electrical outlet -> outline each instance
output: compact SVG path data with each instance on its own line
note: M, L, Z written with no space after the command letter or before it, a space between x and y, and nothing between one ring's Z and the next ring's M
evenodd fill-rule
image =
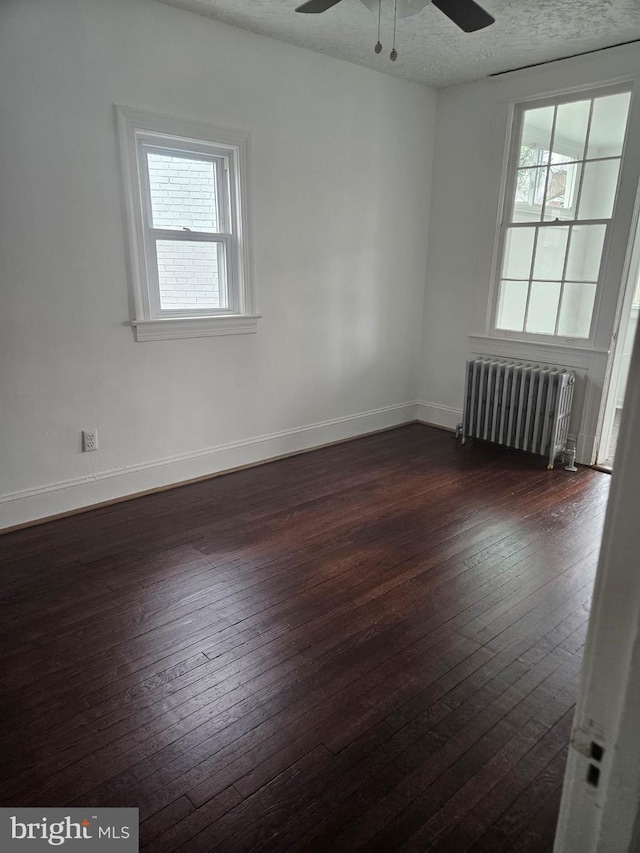
M84 452L96 451L98 448L98 438L97 427L90 430L82 430L82 448Z

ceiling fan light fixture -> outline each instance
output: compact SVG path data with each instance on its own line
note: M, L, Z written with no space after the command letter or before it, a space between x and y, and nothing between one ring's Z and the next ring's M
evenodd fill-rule
M397 0L397 17L401 18L405 17L409 17L418 13L433 1L431 0ZM371 12L378 12L378 0L360 0Z

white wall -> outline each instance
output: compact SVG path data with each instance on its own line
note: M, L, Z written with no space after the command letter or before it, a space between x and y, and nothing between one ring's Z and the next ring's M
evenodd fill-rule
M433 91L147 0L4 0L0 7L0 161L2 168L0 248L0 528L413 418L417 391L436 96ZM134 343L131 327L113 103L244 129L252 133L254 249L258 300L262 318L257 335ZM80 430L98 426L100 451L80 453Z
M640 163L640 127L637 104L632 117L631 144L623 177L604 290L606 295L600 310L595 342L592 348L553 347L516 343L508 338L488 342L486 320L499 207L504 153L510 119L509 105L550 93L563 92L620 80L624 76L637 75L640 61L640 45L631 45L441 91L438 100L434 179L432 190L420 394L422 419L450 427L461 419L465 360L473 353L559 363L575 369L578 377L571 431L579 437L579 461L590 462L598 434L599 402L607 366L607 357L630 228Z

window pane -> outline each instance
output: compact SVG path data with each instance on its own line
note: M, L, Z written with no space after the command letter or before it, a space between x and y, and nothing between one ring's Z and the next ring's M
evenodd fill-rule
M526 324L526 331L531 333L546 334L554 334L560 290L560 282L548 282L532 281Z
M501 281L496 327L500 329L522 331L523 327L528 288L528 282L518 281Z
M519 169L516 178L515 202L512 221L516 222L525 221L540 221L540 207L544 193L546 168L535 168L533 169Z
M554 137L552 162L556 161L557 155L563 155L572 160L578 160L583 158L591 101L590 99L560 105L557 110L556 123Z
M548 221L557 219L574 219L579 183L581 164L562 162L567 159L557 155L555 159L559 161L550 166L548 183L546 190L544 219Z
M535 228L512 228L507 230L504 256L503 277L515 279L529 279L530 275L535 233Z
M156 240L160 297L160 306L162 310L208 310L227 308L226 288L224 284L224 244L220 243L170 240Z
M553 121L554 107L545 107L524 111L519 166L530 166L547 163L548 159L551 136L551 130Z
M535 278L561 280L563 273L569 227L543 227L538 229L538 236L533 274Z
M596 285L591 283L576 283L566 282L563 291L558 330L558 335L577 338L588 338L589 334L596 290Z
M604 160L585 164L583 183L577 219L609 218L612 214L616 190L620 160Z
M216 179L214 165L211 161L161 154L148 150L147 152L152 213L152 225L156 228L216 232L220 230L216 199Z
M630 100L630 93L626 92L619 94L596 98L594 104L587 153L587 158L614 156L620 156L622 152Z
M596 225L580 225L572 228L566 274L566 279L577 281L589 281L596 282L598 278L606 227L603 223Z

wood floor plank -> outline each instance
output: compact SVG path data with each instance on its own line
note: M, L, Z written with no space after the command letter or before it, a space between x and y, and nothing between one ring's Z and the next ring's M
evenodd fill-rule
M391 760L383 760L375 772L362 773L355 790L347 789L348 797L326 820L320 837L315 831L304 837L301 850L321 849L324 844L334 850L346 851L371 844L374 837L423 794L430 802L439 788L442 774L463 764L469 751L476 750L475 769L484 764L489 756L549 703L551 712L557 711L560 704L555 702L555 696L575 673L576 664L570 662L550 673L545 663L515 678L506 671L498 675L495 683L472 695L456 711L440 716L432 725L430 709L399 730L388 744L387 753L392 755ZM390 841L391 834L382 836L381 849ZM402 750L393 754L394 743L402 744ZM417 814L422 815L425 807L422 802ZM424 731L422 720L429 724Z
M478 810L483 806L490 808L495 803L491 811L487 810L475 825L475 832L467 837L467 848L475 853L507 853L514 848L515 840L547 800L550 791L558 790L562 782L566 762L572 714L568 713L557 725L560 729L560 743L549 735L539 743L540 749L532 752L532 758L522 764L510 778L509 783L494 796L492 804L479 803ZM547 756L544 751L550 742L555 755L540 768L534 762L537 752L544 760ZM539 771L532 780L528 778L529 768ZM508 803L502 813L495 814ZM444 839L441 849L447 850ZM529 783L521 789L522 781Z
M546 853L552 842L609 483L608 475L582 468L575 474L548 470L538 458L489 446L462 447L447 433L416 424L0 536L0 594L4 617L0 632L0 746L4 755L0 799L4 805L133 806L140 808L142 849L146 851L350 851L433 850L439 853Z

